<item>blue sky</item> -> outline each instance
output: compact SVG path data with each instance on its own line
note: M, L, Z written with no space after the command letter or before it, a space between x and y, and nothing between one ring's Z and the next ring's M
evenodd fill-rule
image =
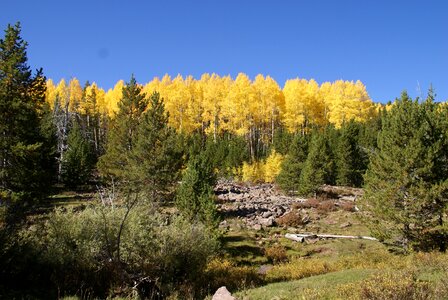
M282 87L287 79L299 77L309 79L313 78L319 82L339 80L362 80L374 101L383 102L397 98L404 89L412 96L425 95L432 82L440 101L448 100L448 1L385 1L381 0L349 1L262 1L225 0L219 1L146 1L122 0L58 1L12 0L1 3L0 26L3 30L8 23L22 22L22 37L29 42L28 55L31 68L42 67L47 77L54 79L77 77L81 82L94 81L107 90L120 79L128 80L133 72L140 83L149 82L154 76L173 75L192 75L197 78L204 72L235 76L241 71L253 78L259 73L272 76Z

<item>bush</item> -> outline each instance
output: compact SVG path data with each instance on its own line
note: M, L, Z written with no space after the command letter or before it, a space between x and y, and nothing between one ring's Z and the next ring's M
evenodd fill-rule
M79 212L58 210L51 214L45 226L43 236L34 243L41 249L47 264L53 266L53 273L51 277L55 286L63 294L74 295L82 289L92 291L92 296L105 297L110 293L126 295L132 292L134 282L146 277L156 282L158 287L167 294L184 284L194 288L198 286L197 280L206 267L209 260L216 252L218 245L215 236L200 223L191 223L179 217L171 218L158 214L143 205L128 211L125 207L92 207Z
M344 210L350 212L356 212L356 206L354 202L350 201L344 201L339 204L339 207Z
M308 209L311 208L316 208L318 207L320 202L318 199L314 198L310 198L303 202L294 203L293 206L293 208L299 209L300 208Z
M264 252L265 256L270 262L275 263L284 262L288 260L286 249L284 246L280 245L274 245L264 249Z
M324 213L333 212L331 211L336 211L337 209L335 202L332 200L326 200L321 202L320 202L317 208L319 212Z
M242 181L247 182L252 182L254 183L259 182L263 182L264 180L264 167L263 163L259 162L255 162L251 164L244 162L242 166Z
M284 159L282 155L273 150L269 156L267 158L264 164L264 181L270 183L274 182L279 174L281 170L281 166Z
M305 225L309 220L309 218L302 216L300 212L296 211L292 211L276 219L276 223L281 226L295 227L299 227Z

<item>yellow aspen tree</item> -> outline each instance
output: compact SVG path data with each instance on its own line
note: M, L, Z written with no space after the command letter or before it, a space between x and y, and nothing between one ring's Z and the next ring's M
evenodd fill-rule
M304 105L304 118L305 118L303 127L307 130L310 125L316 125L321 126L325 124L324 112L325 106L323 101L320 96L319 91L319 86L317 82L313 79L312 79L307 82L303 100Z
M356 121L365 121L372 116L373 104L367 93L365 86L359 81L358 82L338 80L332 84L331 92L328 98L328 103L329 113L328 119L330 123L334 124L336 128L340 128L343 123L353 119Z
M269 156L267 158L264 164L264 181L270 183L274 182L277 177L280 173L283 160L284 159L282 155L274 150L273 150Z
M373 117L374 113L374 104L369 95L365 86L362 82L358 80L355 84L355 98L358 99L357 104L356 110L354 112L355 116L355 120L357 120L361 122L363 122Z
M164 97L163 96L161 92L161 82L159 78L158 77L154 77L153 80L152 80L144 85L141 91L147 95L151 95L155 92L158 92L160 95L160 97Z
M119 80L115 85L113 88L108 90L104 97L105 99L105 104L107 108L107 111L108 117L113 118L118 111L118 104L122 97L122 91L124 86L124 82L123 80Z
M305 120L304 114L305 110L303 99L305 96L305 91L307 84L307 80L297 78L293 79L287 80L283 89L283 93L285 98L285 108L284 121L285 125L289 132L296 133L303 129L303 125Z
M208 75L210 74L204 74L201 78L200 82L203 88L203 109L202 118L204 123L207 128L205 130L206 134L213 134L214 140L215 142L217 139L217 135L221 133L220 120L221 108L227 96L232 79L228 76L224 77L221 77L216 74Z
M264 180L264 165L262 162L256 161L251 162L253 163L243 162L241 173L242 179L242 181L247 182L252 182L254 183L259 182L263 182Z
M189 96L186 100L185 118L184 127L185 132L191 133L200 129L202 133L203 131L202 113L203 109L203 90L201 85L190 75L185 78L184 83L188 91Z
M69 96L69 90L66 83L65 79L62 79L58 84L55 91L59 98L60 103L61 107L65 107L69 102L70 101Z
M284 111L285 102L283 93L276 81L269 76L264 77L260 73L255 79L253 85L255 89L256 97L256 101L258 104L260 119L256 121L259 122L262 129L263 139L266 142L273 142L274 133L276 127L280 122L281 117Z
M334 124L336 128L340 128L342 124L346 118L345 110L346 104L346 95L345 97L346 87L347 83L342 80L338 80L333 82L331 86L331 90L326 100L327 100L328 114L328 119L329 123Z
M45 96L46 101L50 106L53 110L56 97L56 86L51 78L46 81L46 98Z
M323 108L322 116L323 120L323 124L321 125L325 125L329 123L329 106L332 89L332 85L331 82L325 82L320 85L318 97L319 97L319 101L322 102Z
M69 107L68 107L70 112L75 112L77 109L82 100L83 94L83 90L79 81L77 78L72 78L69 83L69 88L68 86L69 94Z
M165 74L160 82L158 86L159 88L159 92L161 97L165 98L165 105L169 102L168 97L169 96L168 93L170 87L172 83L172 81L171 77L167 74Z
M239 73L237 77L230 87L229 92L223 104L222 109L221 123L226 125L227 129L231 132L241 136L246 135L248 140L249 140L251 157L254 158L255 152L253 136L254 118L256 106L254 104L256 98L255 91L248 76L243 73Z

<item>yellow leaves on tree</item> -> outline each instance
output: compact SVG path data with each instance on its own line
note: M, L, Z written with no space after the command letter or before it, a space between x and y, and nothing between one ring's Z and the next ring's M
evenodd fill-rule
M202 118L204 126L204 130L206 134L212 134L215 141L218 134L221 133L220 123L221 109L232 81L230 77L231 76L221 77L215 74L210 75L208 74L203 74L200 80L200 84L202 88L203 95L202 110Z
M285 97L280 87L275 80L268 76L264 77L262 74L257 75L253 84L255 91L255 106L254 113L256 121L262 129L263 134L270 132L270 138L272 142L276 126L281 123L281 119L285 110ZM265 136L262 140L266 140Z
M331 85L331 87L325 96L326 104L328 111L327 117L329 122L335 125L336 128L340 128L343 123L353 119L356 121L364 121L371 117L374 112L374 106L368 94L364 85L359 81L355 83L352 81L346 81L338 80Z
M246 162L243 163L241 170L241 177L242 181L249 182L262 182L273 183L279 174L281 170L281 165L284 158L282 155L273 150L269 156L264 160L260 161L256 161L250 164Z
M259 139L266 143L272 142L276 128L282 124L291 132L305 133L311 126L323 126L330 123L339 128L342 123L350 120L365 121L378 111L370 99L364 85L360 82L338 80L332 83L328 82L319 85L315 80L295 79L287 80L283 89L270 76L257 75L253 82L245 73L240 73L234 81L229 75L221 77L215 74L203 74L199 81L190 76L184 78L179 75L173 79L167 74L161 80L156 78L143 86L143 90L148 96L157 90L164 99L166 109L170 116L169 122L177 131L186 133L201 132L214 137L225 132L246 136L252 141ZM68 103L70 112L89 113L94 106L101 114L113 117L117 109L117 104L121 96L124 83L121 79L115 86L106 93L95 84L88 86L84 92L77 78L72 78L68 85L63 79L56 85L51 79L47 81L47 102L53 107L57 96L61 107ZM92 100L95 93L95 104Z
M279 174L281 170L281 165L283 161L284 157L279 153L278 153L274 150L273 150L266 160L264 164L264 181L270 183L274 182L276 178Z
M311 124L318 125L323 125L325 122L325 111L324 100L319 92L319 87L316 81L312 80L308 81L304 79L300 79L296 79L288 80L285 85L283 91L285 98L285 110L284 123L290 132L304 132Z
M254 120L253 114L256 109L255 96L255 91L248 76L240 72L235 80L232 84L231 84L227 95L222 104L222 107L220 123L223 129L237 134L238 135L244 135L248 132L251 125Z
M115 85L113 89L109 89L105 95L105 101L107 112L108 117L113 117L118 111L118 104L122 97L122 91L125 84L123 80L119 80Z

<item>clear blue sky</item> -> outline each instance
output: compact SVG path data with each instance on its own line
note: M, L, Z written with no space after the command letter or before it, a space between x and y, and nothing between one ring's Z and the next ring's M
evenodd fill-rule
M149 82L154 76L173 75L192 75L197 78L205 72L236 76L241 71L253 78L258 73L272 76L282 87L286 79L299 77L309 79L313 78L319 82L339 80L360 80L365 83L373 101L385 102L399 96L405 88L411 96L425 95L432 82L440 101L448 100L448 1L395 1L391 0L325 1L246 1L242 0L200 1L137 1L97 0L83 1L7 0L0 5L0 27L4 29L8 23L22 22L22 37L29 42L28 56L32 68L43 67L46 76L55 80L76 77L83 83L87 80L96 82L105 89L112 87L119 79L128 80L133 72L139 82Z

